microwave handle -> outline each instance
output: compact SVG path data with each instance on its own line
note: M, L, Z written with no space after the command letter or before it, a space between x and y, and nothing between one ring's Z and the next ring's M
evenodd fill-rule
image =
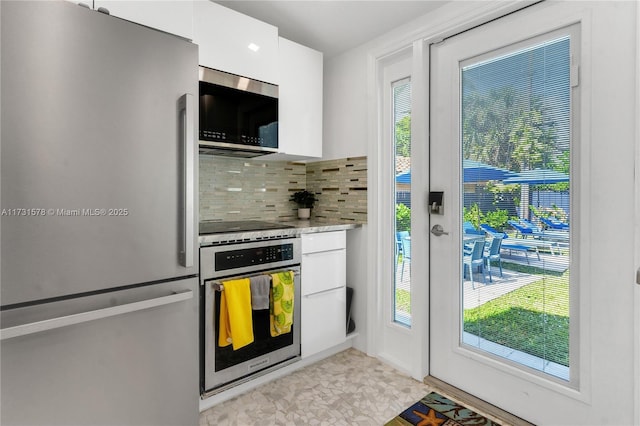
M182 167L182 199L181 214L183 222L181 229L182 232L179 259L181 265L187 268L193 266L194 262L194 240L195 236L194 211L194 200L195 182L194 171L195 163L194 110L193 106L194 104L193 95L186 93L179 100L179 107L181 130L182 158L183 162Z

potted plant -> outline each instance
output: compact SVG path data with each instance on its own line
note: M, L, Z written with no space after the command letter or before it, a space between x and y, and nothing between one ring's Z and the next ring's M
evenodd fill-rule
M299 219L308 219L310 216L310 211L316 201L318 201L314 193L306 190L301 190L293 194L290 200L296 202L298 206L298 215Z

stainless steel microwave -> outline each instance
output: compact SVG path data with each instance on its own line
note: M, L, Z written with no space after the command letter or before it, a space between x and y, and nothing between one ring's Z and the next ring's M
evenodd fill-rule
M278 86L263 82L203 67L199 67L199 141L200 153L242 157L252 157L278 152Z

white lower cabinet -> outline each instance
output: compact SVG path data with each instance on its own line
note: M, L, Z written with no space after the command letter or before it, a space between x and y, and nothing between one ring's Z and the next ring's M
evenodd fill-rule
M345 286L309 295L303 295L301 299L302 308L301 339L301 354L303 358L315 354L344 342L346 338L346 288Z
M344 342L346 338L346 231L328 232L302 235L302 261L301 268L302 274L301 289L302 293L301 302L301 353L303 358L315 354Z

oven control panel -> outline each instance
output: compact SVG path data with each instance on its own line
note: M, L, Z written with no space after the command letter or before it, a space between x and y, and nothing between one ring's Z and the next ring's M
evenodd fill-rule
M294 259L294 246L289 242L284 244L263 246L257 247L236 249L221 251L215 253L215 271L222 271L227 270L267 264L290 260Z

